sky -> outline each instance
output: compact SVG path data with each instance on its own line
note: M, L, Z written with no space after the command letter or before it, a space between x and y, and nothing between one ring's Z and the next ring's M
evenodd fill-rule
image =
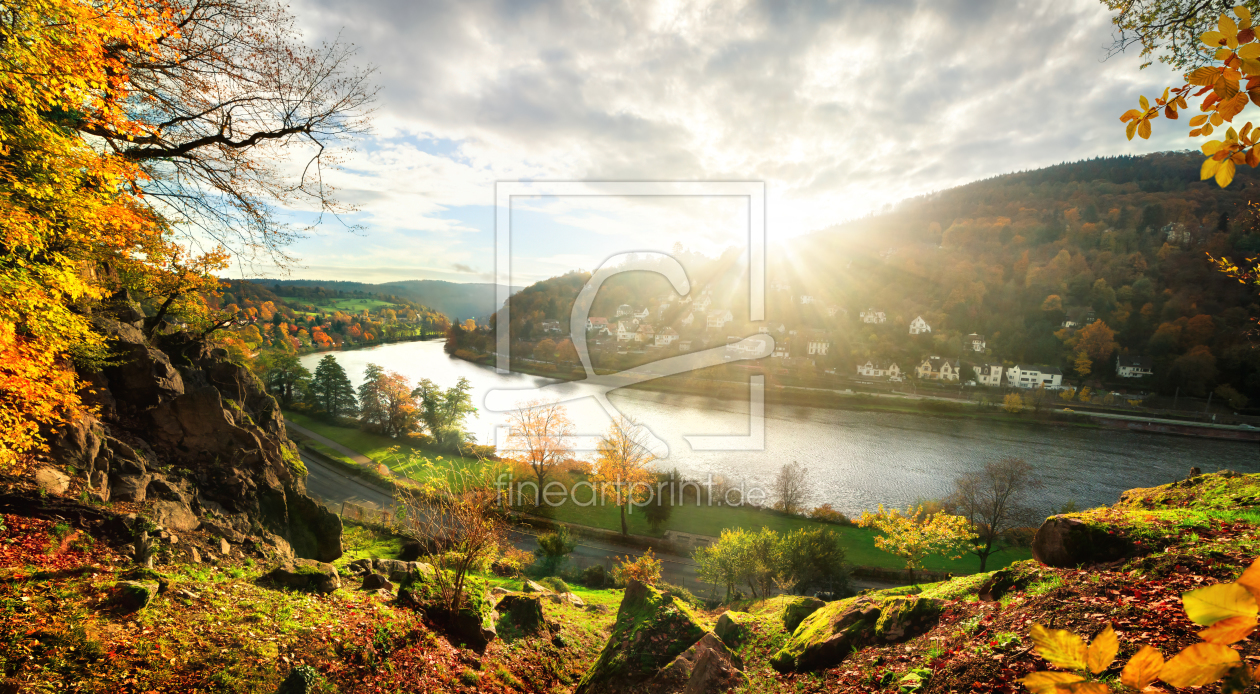
M291 6L307 41L352 41L360 61L375 66L379 97L371 131L330 178L344 200L357 205L355 234L330 219L291 249L302 261L289 272L292 277L378 282L409 279L492 282L495 265L495 183L511 181L755 181L765 183L766 234L771 243L885 209L900 200L991 176L1098 156L1189 148L1183 127L1159 120L1152 140L1128 142L1118 115L1172 83L1173 75L1159 64L1142 71L1136 54L1106 58L1113 37L1108 12L1099 2L895 0L838 2L497 2L490 0L297 0ZM748 203L745 199L554 197L514 198L511 211L512 284L522 285L579 268L591 270L610 254L628 250L667 250L676 243L711 255L748 237Z

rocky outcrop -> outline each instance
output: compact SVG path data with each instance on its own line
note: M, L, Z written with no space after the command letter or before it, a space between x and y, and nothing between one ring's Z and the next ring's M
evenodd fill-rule
M783 614L784 629L789 632L794 631L804 619L826 605L826 602L818 598L810 596L802 596L794 599L785 606Z
M318 562L301 562L295 565L276 567L260 578L260 583L293 590L316 592L326 594L333 592L342 586L336 569L332 565Z
M1048 517L1037 530L1032 545L1033 558L1049 566L1063 568L1073 568L1114 561L1130 555L1134 549L1133 543L1122 533L1113 528L1097 526L1079 518L1061 515Z
M120 581L114 584L112 599L115 606L124 613L135 612L147 606L159 591L159 584L155 581Z
M750 633L752 624L756 619L748 613L728 610L719 617L714 629L715 634L725 643L736 647L745 640Z
M771 665L780 672L816 670L836 665L855 650L865 646L900 642L926 632L936 625L943 607L942 600L913 596L897 596L884 598L858 597L829 603L802 621L788 642L771 660Z
M512 625L525 634L533 634L547 629L541 598L536 595L529 595L517 593L509 593L500 599L495 609L502 617L507 619Z
M445 632L452 643L463 644L480 652L498 635L494 624L492 603L487 598L487 586L478 579L466 578L462 603L455 610L449 607L436 580L436 570L429 564L417 564L418 568L403 578L398 591L398 600L400 604L422 611L431 622Z
M710 632L676 658L647 682L644 688L650 692L692 694L717 694L729 691L747 683L741 659L726 646L722 639Z
M648 681L656 677L678 657L700 641L707 632L696 616L686 604L654 588L635 581L629 581L611 634L597 662L586 672L573 694L614 694L643 690Z
M408 561L380 558L366 558L353 561L349 565L350 570L359 573L377 573L387 578L394 583L400 583L404 581L413 573L419 572L427 576L432 576L436 570L431 565L423 562Z
M158 525L179 531L209 529L238 543L251 542L281 557L291 554L327 562L341 556L341 520L305 494L305 470L292 443L287 438L278 405L248 368L231 362L226 354L183 332L148 341L140 330L144 315L126 296L111 301L106 312L93 316L94 325L107 336L113 353L108 366L97 372L80 374L93 388L85 397L100 411L49 434L50 450L58 466L81 477L89 493L98 500L149 504L149 515Z

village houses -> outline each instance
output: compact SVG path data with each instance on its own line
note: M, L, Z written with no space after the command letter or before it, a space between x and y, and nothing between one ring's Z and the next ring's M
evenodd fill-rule
M636 327L631 321L618 321L617 328L617 341L622 342L633 340L636 332Z
M857 375L875 378L883 378L887 377L900 379L901 375L901 371L896 363L887 363L881 360L868 359L866 362L857 364Z
M679 335L673 328L667 327L655 334L655 345L658 347L664 347L669 345L678 340Z
M641 343L646 343L650 344L654 342L655 336L654 327L647 323L640 325L635 333L635 341Z
M966 336L963 341L963 345L964 349L968 349L974 352L983 352L986 348L986 342L984 336L974 333Z
M1061 387L1062 383L1062 372L1058 369L1053 367L1018 364L1007 369L1006 374L1007 382L1009 386L1024 388L1048 387L1052 388Z
M808 332L805 337L807 346L806 352L810 356L826 356L831 345L830 340L825 332L816 330Z
M959 360L951 360L935 356L928 356L916 369L916 374L920 379L927 380L958 381L960 376Z
M997 387L1001 385L1004 369L1003 365L999 363L973 364L973 370L977 383L982 386L986 386Z
M868 308L860 313L860 317L863 323L874 324L881 324L886 322L886 315L884 311L873 308Z
M915 335L924 334L933 332L931 326L924 320L922 316L918 316L909 323L909 335Z
M557 333L561 332L561 326L559 321L555 320L545 320L541 322L540 327L543 332L553 333Z
M588 317L586 328L589 332L589 330L607 329L608 325L608 319L604 317Z
M1153 375L1153 369L1152 360L1147 357L1117 355L1117 376L1127 378L1135 378Z
M713 310L707 315L706 322L707 328L714 329L720 329L733 320L732 312L727 309Z
M623 304L618 307L616 314L616 317L620 317L630 315L633 313L633 309L629 304Z

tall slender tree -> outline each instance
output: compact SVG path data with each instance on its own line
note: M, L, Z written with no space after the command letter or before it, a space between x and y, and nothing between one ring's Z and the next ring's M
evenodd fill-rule
M358 403L354 389L345 371L333 355L329 354L320 359L309 387L311 394L320 407L332 418L356 414L358 407Z

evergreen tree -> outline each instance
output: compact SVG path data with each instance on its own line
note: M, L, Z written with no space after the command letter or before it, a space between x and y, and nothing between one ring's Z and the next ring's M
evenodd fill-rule
M353 388L344 370L332 354L323 357L316 368L314 376L310 384L310 392L320 407L331 417L354 415L358 409L358 402Z
M283 353L273 353L266 364L263 379L266 386L269 391L279 397L283 406L288 407L304 389L311 377L310 372L301 365L296 355Z

